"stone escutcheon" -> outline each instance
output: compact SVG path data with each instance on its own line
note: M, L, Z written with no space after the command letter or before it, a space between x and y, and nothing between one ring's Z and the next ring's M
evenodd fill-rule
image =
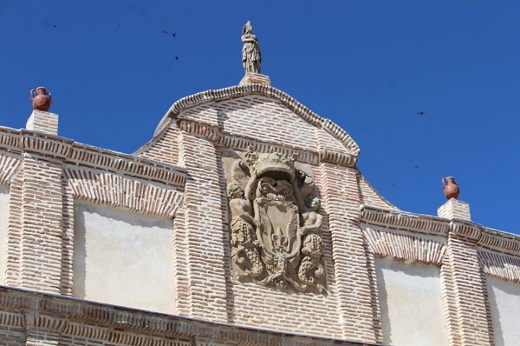
M288 157L280 153L255 153L251 147L244 153L244 160L236 159L231 166L231 181L227 186L227 193L231 215L230 229L231 233L231 255L234 278L238 280L251 280L258 284L283 290L291 287L300 292L314 291L325 292L325 271L323 263L323 245L320 233L323 218L318 212L321 200L316 196L316 190L311 176L294 166L295 157Z

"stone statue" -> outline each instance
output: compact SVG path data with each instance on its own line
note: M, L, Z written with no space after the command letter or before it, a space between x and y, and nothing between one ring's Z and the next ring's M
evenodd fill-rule
M309 232L317 232L320 230L322 223L322 216L316 212L320 206L320 199L317 197L313 198L306 198L305 203L307 209L302 215L304 226L300 227L300 235L305 236Z
M246 73L260 73L261 69L261 54L257 38L256 36L252 34L252 27L249 21L243 27L241 39L243 43L242 56L242 63Z

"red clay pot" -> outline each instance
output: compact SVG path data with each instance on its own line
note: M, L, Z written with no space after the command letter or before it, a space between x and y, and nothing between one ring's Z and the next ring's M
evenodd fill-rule
M453 177L447 177L442 179L442 183L444 191L444 193L447 199L449 199L453 198L457 199L460 193L460 190Z
M48 111L50 107L52 102L52 98L51 93L47 92L45 87L39 87L35 89L32 89L30 92L31 97L29 98L32 100L33 106L34 109L44 111Z

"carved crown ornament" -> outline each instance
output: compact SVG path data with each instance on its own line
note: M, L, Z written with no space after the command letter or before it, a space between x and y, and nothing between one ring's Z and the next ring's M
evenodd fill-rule
M230 228L231 257L234 278L240 281L252 281L260 285L285 290L291 287L300 292L316 291L325 292L325 271L323 263L323 245L320 233L323 217L317 212L320 206L320 200L317 196L313 178L302 170L297 169L294 164L297 154L290 157L280 153L256 153L250 146L242 159L235 160L230 167L231 182L227 184L227 193L231 215Z

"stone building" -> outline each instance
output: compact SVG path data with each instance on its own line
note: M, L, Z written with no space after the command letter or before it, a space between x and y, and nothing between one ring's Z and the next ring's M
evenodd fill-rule
M270 79L259 71L261 59L257 39L248 26L243 32L245 76L239 85L192 95L175 102L160 122L152 139L131 155L86 145L58 136L58 115L35 109L23 130L0 127L0 345L205 345L513 345L520 337L517 319L520 308L520 238L472 223L467 203L451 198L439 209L437 217L403 212L380 196L355 167L360 148L345 131L271 85Z

